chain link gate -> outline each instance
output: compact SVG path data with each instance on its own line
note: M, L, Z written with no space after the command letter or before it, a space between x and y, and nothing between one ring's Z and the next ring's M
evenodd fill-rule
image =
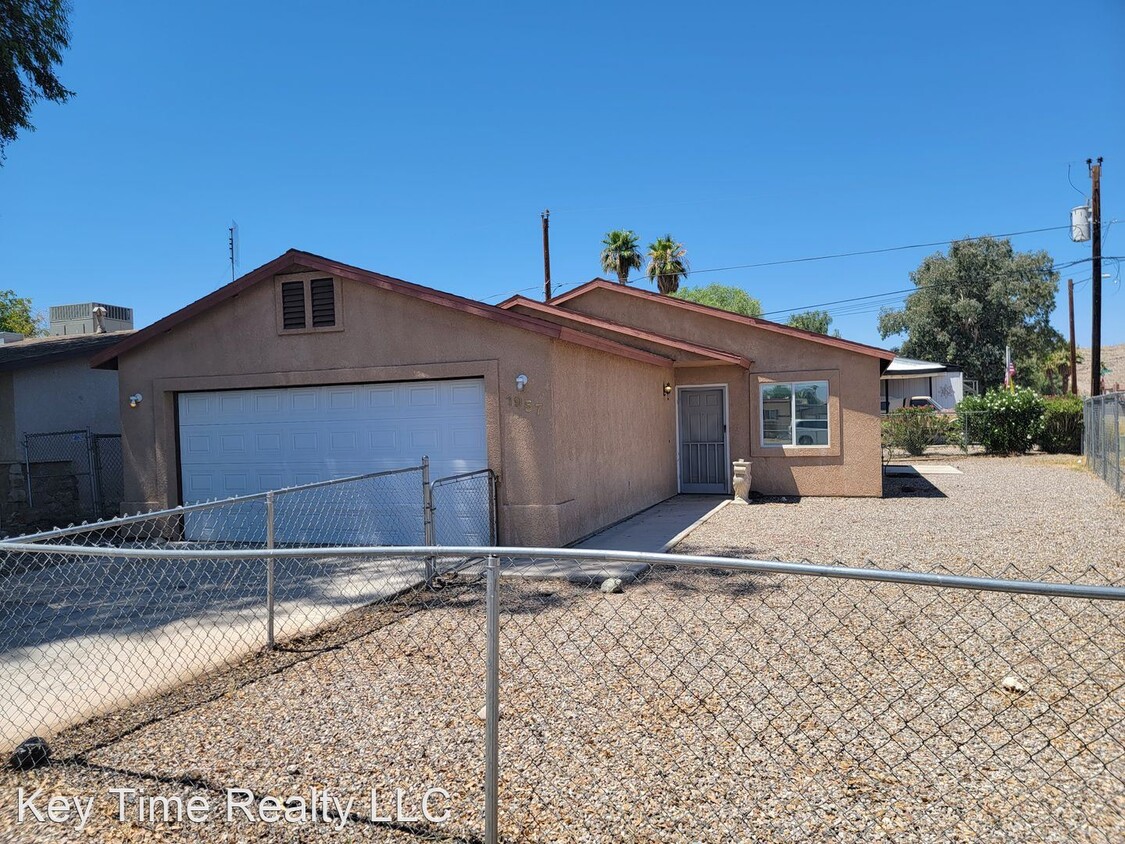
M1109 485L1118 495L1125 496L1125 391L1084 398L1084 451L1090 469Z

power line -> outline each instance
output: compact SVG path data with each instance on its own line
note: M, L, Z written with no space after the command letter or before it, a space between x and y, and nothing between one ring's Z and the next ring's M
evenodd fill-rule
M1070 229L1071 225L1062 225L992 235L988 234L984 235L874 249L779 260L732 266L688 271L685 275L693 275L705 273L758 268L791 264L812 262L832 259L889 253L893 252L976 241L991 238L1005 238L1028 234ZM641 280L637 278L628 281Z
M834 305L846 305L852 303L891 298L887 303L922 290L930 289L938 285L921 285L915 287L849 298L816 304L784 309L779 309L762 313L763 317L780 314L786 314L824 308ZM1089 257L1060 264L1052 264L1047 270L1055 272L1090 261ZM843 314L845 309L837 309L837 313ZM855 313L861 313L866 311L856 309ZM1107 257L1107 261L1113 259Z
M1069 225L1047 227L990 235L975 236L873 249L778 260L723 267L689 270L685 275L691 275L794 264L868 255L881 254L981 240L989 238L1006 238L1029 234L1071 229ZM536 285L483 297L483 301L504 298L520 293L538 289ZM573 282L557 286L556 291L560 292L581 282ZM627 279L627 283L635 283L648 277L638 276L633 278Z

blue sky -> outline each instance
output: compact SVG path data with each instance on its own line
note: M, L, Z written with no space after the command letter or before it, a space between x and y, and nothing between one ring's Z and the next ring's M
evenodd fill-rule
M536 296L542 281L540 210L551 208L553 278L559 290L597 275L601 236L611 227L633 228L647 241L669 231L685 244L695 270L1066 225L1071 207L1088 188L1085 158L1102 154L1104 219L1125 218L1125 2L1005 2L605 3L504 4L227 2L77 4L61 78L78 95L66 105L40 104L32 117L38 128L11 145L0 175L1 286L32 297L37 308L95 299L133 307L143 326L229 281L226 239L232 217L241 227L241 272L294 247L490 302L521 288ZM744 286L771 312L909 288L908 275L933 248L788 265L696 274L688 282ZM1103 342L1125 342L1125 300L1116 263L1105 264ZM875 307L889 299L831 309L844 336L879 345ZM1047 249L1059 263L1089 258L1089 244L1073 244L1062 229L1013 238L1018 249ZM1089 282L1076 293L1079 343L1089 344ZM1089 263L1064 271L1055 325L1066 328L1065 278L1089 279ZM1106 232L1105 255L1125 255L1124 225Z

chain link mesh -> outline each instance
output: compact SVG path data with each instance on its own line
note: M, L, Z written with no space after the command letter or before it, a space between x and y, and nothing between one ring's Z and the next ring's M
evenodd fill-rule
M500 614L500 829L502 841L1118 841L1125 832L1125 603L1119 600L1038 595L1036 582L1010 593L981 578L975 590L804 573L743 571L738 561L661 556L600 562L587 552L502 557L497 597ZM2 702L6 734L72 723L51 739L74 777L114 771L114 784L176 782L216 794L229 786L283 794L325 783L348 795L383 786L415 795L434 785L449 791L449 821L350 827L356 837L394 832L406 839L478 840L482 833L486 600L483 560L468 549L302 549L276 559L278 649L262 653L264 566L245 537L209 545L161 536L149 548L135 539L91 547L89 554L5 551ZM1120 586L1117 570L1089 569L1080 580L1096 586ZM425 561L431 551L441 558L439 580L425 584ZM936 574L995 577L969 566ZM41 673L15 676L24 663Z
M434 516L434 545L469 545L484 546L495 545L498 540L496 533L495 502L495 474L488 469L436 480L432 483Z
M1116 602L695 568L576 565L573 561L509 560L501 581L502 827L507 840L752 841L826 840L841 841L1116 841L1125 833L1125 605ZM622 580L622 594L604 593L596 587L611 577Z
M1119 495L1125 496L1125 393L1110 393L1084 399L1084 449L1089 467Z
M280 557L272 560L239 556L237 551L267 548L270 499L273 507L273 546L279 548L417 545L422 543L421 469L407 469L81 525L21 538L21 542L42 546L42 550L0 551L0 689L4 740L13 743L34 734L49 733L96 713L109 711L247 658L267 645L271 619L275 640L285 640L312 632L360 606L382 602L425 581L423 563L391 558ZM51 546L89 547L90 554L52 553Z

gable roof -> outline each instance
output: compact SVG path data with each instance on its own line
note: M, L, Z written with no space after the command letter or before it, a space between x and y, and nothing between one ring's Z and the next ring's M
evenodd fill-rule
M170 330L180 324L222 303L254 285L295 268L309 269L393 292L556 339L658 366L671 367L673 363L671 359L592 334L545 320L506 310L474 300L349 265L296 249L290 249L282 255L177 311L140 330L118 343L95 354L91 360L91 367L114 368L119 356Z
M598 290L605 290L620 295L626 295L659 302L664 305L740 323L784 335L814 342L889 361L896 357L893 352L865 344L821 334L758 318L749 317L718 308L611 282L601 278L597 278L552 299L551 304L558 306Z
M541 302L517 295L506 300L497 307L505 309L520 307L570 320L586 326L600 328L604 330L707 358L718 363L735 365L748 369L753 363L745 356L720 350L661 334L637 328L580 312L556 307L551 304Z
M0 344L0 371L9 371L79 357L89 357L98 352L116 344L133 333L131 330L113 332L66 335L54 335L27 338L12 342Z

